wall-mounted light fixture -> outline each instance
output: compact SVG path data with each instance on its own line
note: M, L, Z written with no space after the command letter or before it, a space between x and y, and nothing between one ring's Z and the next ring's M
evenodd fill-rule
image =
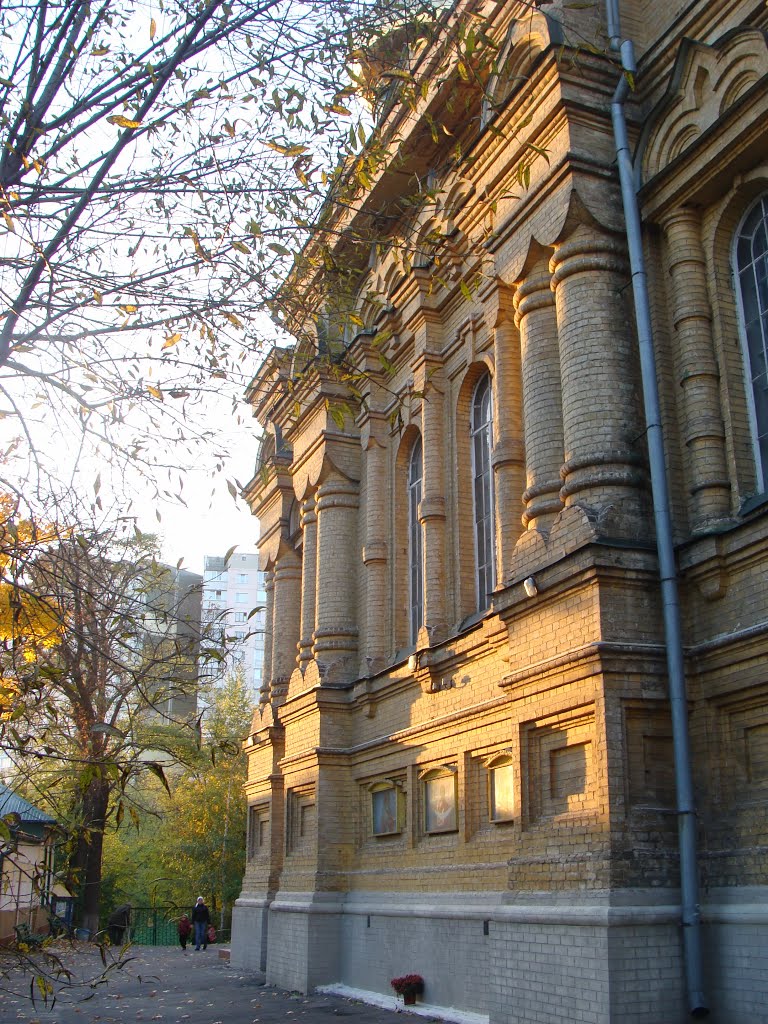
M539 593L537 584L533 576L530 576L523 581L524 591L528 597L535 597Z

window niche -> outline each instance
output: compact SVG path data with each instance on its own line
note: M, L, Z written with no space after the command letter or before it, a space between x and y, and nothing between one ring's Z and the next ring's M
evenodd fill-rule
M287 853L309 853L315 848L317 837L317 824L314 785L310 784L288 791L288 818Z
M422 790L424 813L424 830L427 835L455 832L458 830L458 768L454 765L444 765L437 768L429 769L420 775Z
M487 792L489 821L497 826L509 823L514 820L517 808L517 802L515 789L517 776L512 751L505 750L497 753L488 758L484 762L487 774Z
M523 760L527 783L527 820L532 824L548 819L581 814L594 814L598 807L596 774L594 768L594 709L574 709L569 717L567 713L527 725L523 731Z
M370 820L371 834L376 838L400 835L404 829L406 814L406 803L402 780L387 779L371 784L368 788L370 799Z
M269 848L270 834L270 816L268 804L252 805L249 809L247 855L248 860L253 860L267 853Z

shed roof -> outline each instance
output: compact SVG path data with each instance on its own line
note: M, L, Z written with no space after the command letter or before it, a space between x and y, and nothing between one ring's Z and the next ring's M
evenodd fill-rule
M28 801L14 792L8 787L0 782L0 817L12 813L18 814L22 822L55 823L55 819L33 805Z

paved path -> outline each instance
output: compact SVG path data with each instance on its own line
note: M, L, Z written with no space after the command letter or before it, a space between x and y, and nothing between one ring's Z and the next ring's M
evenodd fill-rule
M5 1024L137 1024L144 1021L165 1024L311 1024L329 1024L336 1017L348 1018L344 1024L395 1024L397 1012L334 995L318 994L307 996L264 986L263 976L231 967L214 945L200 952L164 947L133 947L129 964L111 974L107 983L93 989L86 983L102 970L98 949L78 944L75 948L62 948L62 959L81 983L61 990L53 1007L46 1007L38 1000L34 1007L29 1000L29 979L19 978L14 991L0 990L0 1023ZM400 1016L399 1022L419 1018Z

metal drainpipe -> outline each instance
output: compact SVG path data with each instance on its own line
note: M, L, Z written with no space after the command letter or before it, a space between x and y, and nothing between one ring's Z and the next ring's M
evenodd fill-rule
M656 367L640 217L631 152L629 147L624 107L636 69L632 42L620 40L618 0L605 0L611 49L620 53L623 73L613 96L611 110L630 261L641 370L662 601L673 737L675 780L676 784L681 893L681 913L684 961L689 1010L693 1017L706 1017L709 1011L704 991L696 836L697 826L693 795L683 648L677 578Z

